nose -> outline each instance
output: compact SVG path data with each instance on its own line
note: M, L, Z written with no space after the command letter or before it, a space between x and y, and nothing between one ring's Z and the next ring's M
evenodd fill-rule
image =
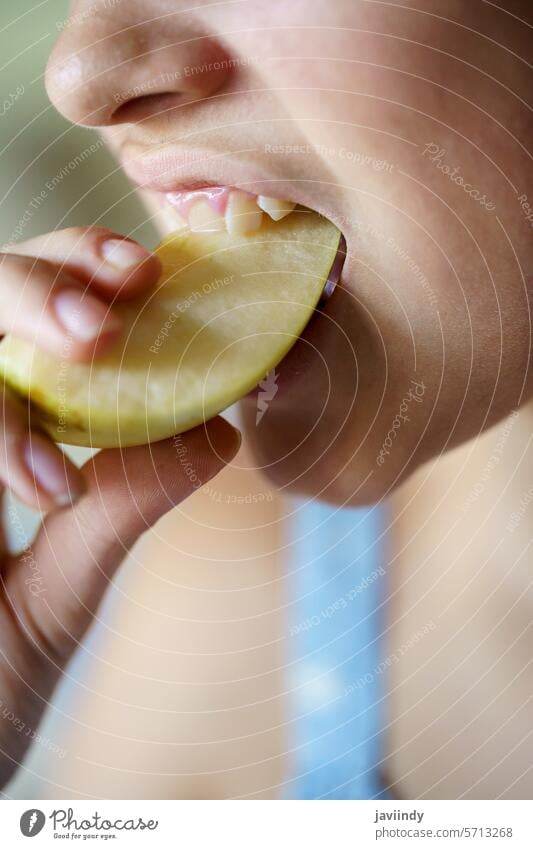
M146 12L137 14L140 9L150 7L147 3L134 0L118 4L103 2L98 6L89 0L90 5L76 4L51 54L46 71L46 87L52 103L69 121L86 126L107 126L144 119L178 105L208 97L222 87L233 66L224 47L214 35L205 32L182 11L146 20Z

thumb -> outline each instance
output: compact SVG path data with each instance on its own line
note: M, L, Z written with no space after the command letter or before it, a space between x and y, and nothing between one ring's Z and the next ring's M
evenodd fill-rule
M33 545L33 572L38 571L30 593L26 572L19 557L9 564L5 585L10 603L32 641L55 662L62 665L67 661L90 624L103 595L123 557L140 535L154 524L157 519L217 474L238 452L241 434L222 418L215 418L206 424L172 439L138 447L102 451L89 461L82 469L89 490L72 509L55 513L47 517Z

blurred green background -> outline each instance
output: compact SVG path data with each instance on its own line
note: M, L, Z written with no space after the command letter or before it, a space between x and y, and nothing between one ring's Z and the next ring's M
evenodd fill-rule
M0 100L0 243L18 242L36 235L71 226L97 223L150 245L157 241L156 235L130 185L93 130L73 126L56 112L47 99L44 84L44 74L47 58L64 22L69 4L63 0L20 0L16 3L5 2L0 5L0 62L2 81ZM54 760L45 746L34 744L23 766L5 790L7 797L23 799L61 797L68 789L46 784ZM45 737L53 741L60 737L65 717L75 711L76 679L83 679L84 656L78 655L69 668L69 674L57 691L39 731ZM29 540L40 518L8 497L4 509L14 506ZM89 453L83 449L68 449L79 461ZM16 539L11 532L11 543L18 548L27 540ZM96 146L96 153L86 153Z
M73 225L95 223L134 237L145 244L154 245L155 234L140 204L132 194L132 188L104 146L99 144L95 153L86 152L100 140L93 130L73 126L56 112L47 99L44 84L44 74L47 58L65 20L69 4L63 0L20 0L16 3L5 2L0 5L0 61L2 80L0 105L0 242L19 241L41 233ZM83 160L73 168L67 166L82 154ZM53 190L46 189L47 180L55 183Z

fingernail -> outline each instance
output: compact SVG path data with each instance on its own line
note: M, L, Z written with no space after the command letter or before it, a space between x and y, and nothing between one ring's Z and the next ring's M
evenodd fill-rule
M128 270L144 261L150 256L150 252L145 249L136 243L127 240L115 239L111 239L103 242L101 246L101 254L106 263L119 270Z
M38 486L51 496L58 506L65 506L73 503L80 497L84 490L83 482L76 469L70 466L69 462L54 445L44 437L34 433L27 441L24 448L24 458L27 469Z
M83 292L82 290L65 288L58 291L54 296L54 306L57 317L66 330L81 341L91 341L102 335L119 330L122 326L120 321L109 309L108 305L91 295Z

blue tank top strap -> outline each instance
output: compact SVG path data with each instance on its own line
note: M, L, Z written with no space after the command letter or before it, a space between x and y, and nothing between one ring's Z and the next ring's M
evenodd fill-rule
M284 797L298 799L366 799L389 798L380 778L380 766L383 756L384 701L382 651L386 576L384 546L382 537L385 526L384 508L340 508L314 502L294 501L290 551L289 584L290 595L287 620L289 651L287 678L290 695L289 750L291 773L285 787Z

